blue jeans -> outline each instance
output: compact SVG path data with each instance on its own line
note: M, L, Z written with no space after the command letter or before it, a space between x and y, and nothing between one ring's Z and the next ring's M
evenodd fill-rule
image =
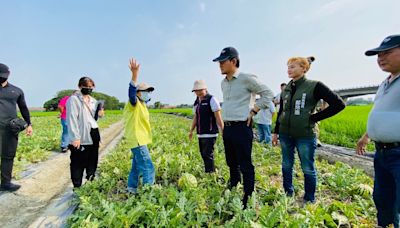
M294 138L290 136L280 134L279 137L281 145L282 151L282 163L283 185L286 194L290 196L294 194L294 188L292 183L293 175L293 168L294 162L295 148L296 148L300 159L301 165L302 170L304 175L304 181L305 191L304 200L310 202L315 202L315 195L317 178L314 158L316 146L316 138Z
M154 184L155 178L155 169L151 159L147 145L143 145L143 146L136 147L131 149L131 150L133 154L132 162L132 166L128 179L128 188L136 192L138 187L139 177L141 175L142 175L143 181L143 185L146 184Z
M271 125L263 124L257 124L259 136L259 142L263 142L263 141L267 144L271 143Z
M374 187L373 198L377 209L377 213L378 225L384 227L388 226L389 224L393 224L397 228L399 227L400 210L400 147L390 148L391 149L380 148L379 149L377 145L374 160L375 177L374 175Z
M62 130L61 141L61 148L67 148L69 143L68 138L68 134L67 123L65 119L61 119Z

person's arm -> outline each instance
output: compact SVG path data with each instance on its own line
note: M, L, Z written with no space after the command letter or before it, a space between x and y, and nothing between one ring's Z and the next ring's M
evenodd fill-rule
M258 80L258 79L255 75L251 75L248 79L249 89L252 92L256 94L260 95L260 99L257 100L254 109L257 113L260 109L266 109L270 107L270 101L271 103L274 96L272 90Z
M79 111L80 105L79 107L79 102L80 102L76 96L71 96L69 100L67 101L66 110L66 117L68 129L68 135L72 145L76 148L80 148L80 141L81 137L80 133L78 119Z
M219 102L213 95L210 101L211 109L214 114L214 115L216 119L216 123L218 127L221 134L223 133L224 123L222 119L221 111L221 107Z
M255 116L260 110L261 109L265 109L269 108L271 102L274 96L272 90L258 80L258 79L255 75L251 75L247 80L248 80L249 91L256 94L260 95L260 98L256 103L253 108L250 112L247 121L247 126L250 126L253 116Z
M28 125L26 129L26 135L31 136L33 133L33 129L31 123L30 114L25 100L23 91L21 89L21 93L17 100L17 104L23 118Z
M135 106L137 102L137 89L136 85L133 84L133 81L131 81L131 83L129 85L129 90L128 94L129 98L129 103L130 101L131 105Z
M338 113L344 109L345 108L345 104L343 100L337 94L332 91L325 85L321 82L318 82L315 87L314 92L314 97L318 100L322 99L323 100L328 103L329 106L325 109L321 111L311 115L310 118L313 122L317 122L323 120L332 116Z
M59 104L58 107L58 108L60 112L60 114L62 114L65 108L65 107Z
M137 89L136 84L137 86L137 80L139 72L140 66L134 58L131 58L129 62L129 68L131 71L131 82L129 86L129 101L131 104L131 105L135 106L137 102Z
M365 133L359 140L357 143L356 152L359 155L364 155L365 151L366 151L366 147L370 140L368 134L369 133Z
M197 120L196 114L195 113L193 119L189 133L189 140L192 140L193 134L194 129L196 128L196 124Z
M274 146L278 145L278 138L280 122L279 123L279 118L282 112L283 108L283 100L281 96L279 106L279 110L277 115L277 119L276 119L274 131L272 135L272 145Z
M216 112L215 110L214 115L216 119L216 122L221 134L223 133L224 125L224 123L222 119L221 111L219 110L217 111Z

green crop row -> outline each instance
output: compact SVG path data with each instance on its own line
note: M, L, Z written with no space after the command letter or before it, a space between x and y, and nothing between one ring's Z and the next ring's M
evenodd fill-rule
M366 131L368 115L372 107L371 105L367 106L348 106L341 112L339 114L321 122L320 125L320 134L321 140L325 143L331 144L338 145L351 148L355 148L356 144L358 140ZM368 150L373 151L374 149L374 144L371 142L368 146Z
M372 107L371 105L367 106L348 106L341 112L337 115L328 119L321 121L319 126L320 130L320 140L324 143L346 147L354 149L358 140L363 134L366 130L366 127L368 115ZM183 116L192 117L193 115L192 109L154 109L149 112L156 113L175 113ZM368 145L368 151L374 151L374 145L372 142Z
M161 113L172 114L176 114L187 117L193 117L193 113L192 109L188 108L178 108L174 109L150 109L149 112L152 113Z
M55 111L51 111L47 112L43 111L31 111L30 113L31 117L40 117L55 116L59 116L59 113L61 112ZM122 111L120 110L105 110L106 115L109 115L122 114ZM19 116L21 116L20 113Z
M221 138L217 140L215 156L217 170L215 174L206 174L203 170L203 163L198 148L197 140L188 141L187 130L191 121L169 115L151 114L153 130L153 143L149 145L153 161L156 168L156 185L139 188L139 194L135 195L126 193L127 178L131 165L131 153L123 139L119 145L105 160L100 166L100 176L95 181L87 183L77 191L78 210L69 218L69 226L74 227L213 227L217 226L234 227L374 227L376 214L371 195L372 179L360 171L342 163L330 164L324 161L317 161L318 177L317 200L315 204L302 205L301 201L303 193L303 175L296 159L294 185L297 190L295 198L287 198L282 190L280 149L253 143L253 161L256 172L256 190L246 210L241 209L242 186L232 190L226 189L229 173L225 160ZM197 187L179 189L177 182L184 173L189 173L197 177Z

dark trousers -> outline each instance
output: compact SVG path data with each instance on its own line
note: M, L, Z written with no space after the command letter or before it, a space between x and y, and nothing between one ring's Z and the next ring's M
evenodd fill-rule
M385 227L392 223L395 228L399 228L400 212L400 147L390 148L391 149L380 148L376 145L376 151L374 159L374 171L375 169L373 198L377 209L377 214L378 226Z
M251 195L254 190L255 176L254 168L251 157L253 135L252 128L247 126L245 122L241 122L230 126L225 125L223 133L223 136L225 151L227 165L229 166L230 172L230 186L233 187L237 185L240 182L241 178L240 172L243 176L244 196L244 205L247 201L247 198Z
M205 172L210 173L208 172L213 172L215 171L214 156L214 145L216 141L216 137L211 137L213 138L199 138L199 146L201 155L204 162L205 168Z
M7 127L0 126L0 144L1 166L1 184L7 184L11 182L12 177L12 173L14 158L15 157L18 143L18 135L13 134Z
M93 144L91 145L81 145L78 149L69 144L69 148L71 152L70 158L71 162L70 166L71 178L74 187L80 187L82 184L83 173L86 169L86 180L93 180L94 178L98 163L98 157L100 137L99 130L97 129L92 129L90 134L92 138Z

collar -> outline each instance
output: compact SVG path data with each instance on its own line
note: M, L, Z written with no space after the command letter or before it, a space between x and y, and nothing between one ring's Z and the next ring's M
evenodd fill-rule
M387 78L387 82L390 84L397 80L400 76L400 74L397 75L392 78L394 79L390 79L391 77L391 76L390 74Z
M238 76L239 76L241 72L239 70L238 68L233 75L232 74L233 78L238 78ZM227 77L224 77L226 78L224 79L228 81Z
M7 81L5 85L5 86L0 85L1 88L5 88L9 86L9 82Z
M293 81L291 81L291 85L297 86L296 87L301 85L306 79L306 78L305 74L303 77L296 81L291 80Z
M80 99L83 103L84 101L84 99L83 94L79 91L74 94L75 95L79 98L79 101ZM89 94L89 102L92 102L92 98Z
M237 78L238 77L240 73L239 69L237 69L233 75L233 77Z

